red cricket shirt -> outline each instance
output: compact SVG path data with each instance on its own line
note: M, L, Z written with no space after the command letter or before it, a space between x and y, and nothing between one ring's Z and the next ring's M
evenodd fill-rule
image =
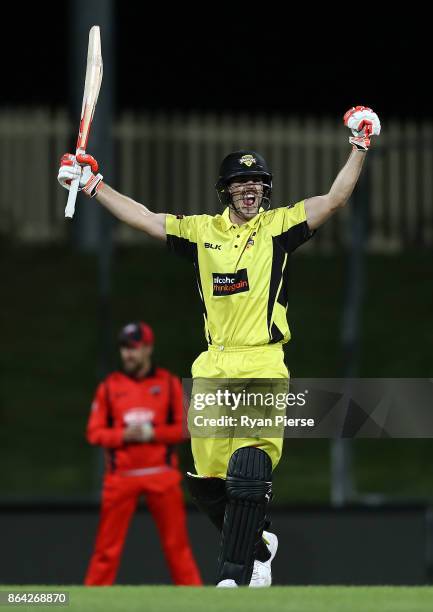
M106 449L106 472L127 475L138 475L161 471L178 466L178 458L172 446L184 439L183 420L183 392L180 379L163 368L154 367L145 378L136 379L121 372L114 372L99 384L93 401L86 432L88 441L94 445L100 445ZM154 440L146 443L123 443L123 431L130 424L140 424L150 420L154 428Z

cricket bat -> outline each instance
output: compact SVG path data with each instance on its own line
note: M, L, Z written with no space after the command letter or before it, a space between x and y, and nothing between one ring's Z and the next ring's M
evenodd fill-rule
M103 64L101 51L100 28L95 25L90 29L84 90L80 123L76 148L76 154L81 154L85 153L95 109L101 85L103 72ZM75 203L79 186L79 177L71 182L65 213L65 218L72 218L75 210Z

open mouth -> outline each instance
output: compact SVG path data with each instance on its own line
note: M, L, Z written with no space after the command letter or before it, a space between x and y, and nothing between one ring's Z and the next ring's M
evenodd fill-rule
M256 201L256 192L252 190L248 189L243 192L242 197L243 202L244 206L249 207L255 206L254 205Z

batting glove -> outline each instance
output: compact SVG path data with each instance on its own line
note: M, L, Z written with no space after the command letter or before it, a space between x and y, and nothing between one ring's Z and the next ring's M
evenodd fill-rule
M353 136L349 138L349 141L356 149L366 151L370 148L370 137L373 135L379 135L381 130L381 124L378 116L371 108L363 106L356 106L348 110L344 116L344 124L351 129Z
M77 178L80 178L79 187L79 191L83 191L88 197L94 197L97 193L103 178L102 174L93 174L98 172L98 163L90 154L78 154L77 156L67 153L62 156L61 163L58 174L58 182L69 191L71 181Z

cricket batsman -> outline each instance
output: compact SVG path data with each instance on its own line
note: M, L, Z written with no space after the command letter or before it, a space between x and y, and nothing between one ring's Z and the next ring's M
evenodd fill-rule
M150 512L157 526L164 554L168 564L173 582L178 585L202 585L201 578L190 547L186 523L186 516L180 483L182 478L174 445L183 440L183 404L184 396L180 380L168 371L154 364L152 358L154 335L150 326L140 320L123 326L119 336L119 349L123 369L112 373L98 386L87 425L87 439L92 444L101 446L105 449L106 467L103 484L101 514L94 551L84 581L87 586L101 586L114 584L129 524L140 497L144 496Z
M288 298L288 260L292 252L310 238L318 228L346 204L358 180L373 135L379 135L381 127L377 114L363 105L347 110L343 123L353 132L349 138L352 148L347 161L335 179L328 193L306 198L288 206L271 209L272 174L264 158L253 150L232 152L222 161L216 186L218 197L224 208L221 214L176 215L151 212L148 208L109 187L98 172L98 162L89 155L63 155L57 180L67 189L71 180L79 177L81 190L89 197L94 197L120 220L166 243L170 250L189 259L194 266L202 305L208 350L200 354L191 367L194 384L201 379L288 379L289 373L284 361L283 344L290 340L290 332L286 317ZM225 438L192 437L191 442L196 472L188 478L193 499L222 533L216 582L219 587L271 586L271 564L278 546L277 536L267 530L267 507L272 495L272 473L281 458L283 437L239 438L229 435Z

